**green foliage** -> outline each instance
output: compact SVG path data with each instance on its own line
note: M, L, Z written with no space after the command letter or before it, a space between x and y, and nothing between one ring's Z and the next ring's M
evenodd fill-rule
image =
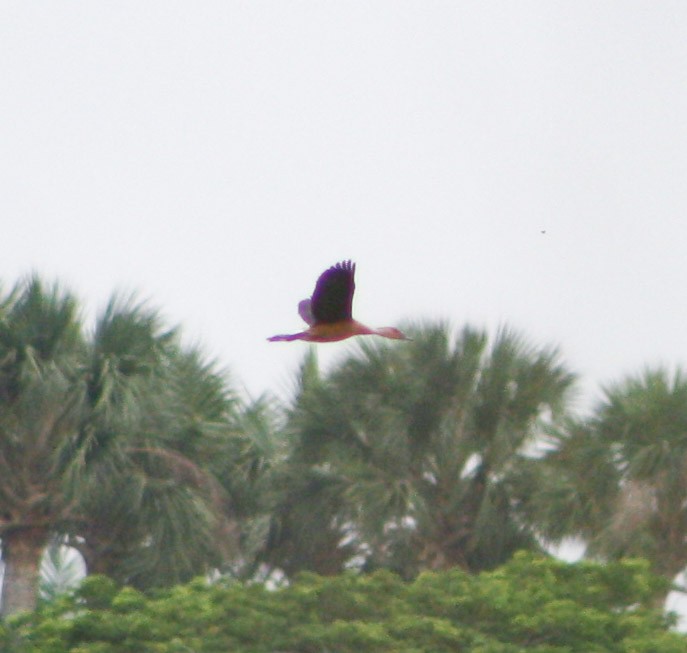
M659 368L650 369L608 387L603 400L590 418L570 422L552 436L553 448L545 458L530 467L530 483L532 488L526 508L530 521L537 524L542 533L554 540L567 535L581 536L587 541L589 554L611 559L629 556L643 557L651 561L653 570L671 580L687 566L687 476L684 469L687 456L687 377L678 369L675 373Z
M590 420L565 420L566 402L573 379L553 349L533 347L515 333L502 329L490 343L485 332L467 327L455 334L443 323L410 329L415 342L403 344L361 340L357 351L323 375L313 348L303 361L292 406L285 412L266 397L244 406L230 389L224 374L197 349L182 348L177 330L165 328L156 312L130 298L113 297L90 333L84 329L77 300L59 287L30 277L0 297L0 533L7 570L22 569L30 587L37 585L33 571L47 542L60 541L80 550L90 571L143 590L165 587L217 570L237 578L264 578L277 567L292 579L302 569L330 575L351 567L369 571L385 567L409 580L424 570L460 568L474 572L496 568L519 549L538 550L541 538L583 537L591 553L608 558L642 556L650 560L654 571L670 579L685 568L687 528L687 376L653 369L611 387ZM353 647L396 650L398 635L434 645L506 650L511 644L490 642L488 631L476 633L433 612L378 613L385 601L369 601L370 587L354 590L347 576L322 585L312 615L327 605L339 620L289 621L289 633L300 633L300 650L346 650L334 642L345 640ZM536 632L535 644L551 623L577 643L601 627L592 619L578 632L579 601L576 593L537 603L544 595L516 593L511 600L520 605L532 601L531 613L498 617L521 630ZM61 619L59 632L80 624L85 631L104 618L100 651L121 644L101 610L127 612L134 603L142 620L152 604L130 589L98 606L87 596L94 586L83 585L73 621ZM75 569L53 556L52 577L42 592L59 607L67 605L59 595L73 583ZM277 595L283 603L303 597L321 582L309 577ZM543 458L532 458L530 445L547 429L552 446ZM24 594L3 603L6 613L34 607ZM483 598L491 608L503 601L502 588ZM178 634L167 650L192 650ZM453 579L471 595L467 576ZM405 593L396 580L389 597ZM147 632L144 622L129 625L136 632ZM243 613L237 623L255 624ZM621 587L619 578L603 586Z
M235 402L222 376L197 350L181 348L176 330L165 329L155 311L130 299L114 297L99 317L84 365L86 369L84 407L81 427L76 438L65 448L65 457L70 462L66 485L79 505L81 518L67 525L71 544L82 552L90 571L106 573L120 581L145 587L182 582L219 565L232 548L224 534L232 522L225 510L221 488L207 466L221 451L225 440L231 437Z
M423 573L411 584L384 570L366 576L347 574L327 578L303 573L289 586L274 591L257 584L221 583L210 585L199 579L183 586L162 590L148 597L131 588L117 589L110 580L90 577L70 599L61 599L33 614L10 619L1 633L8 653L273 653L278 650L305 653L366 653L449 653L460 651L487 653L682 653L687 645L685 637L669 630L670 622L650 606L653 593L663 590L664 581L651 575L644 562L631 561L602 565L591 563L571 565L523 553L501 568L473 576L459 570Z
M508 559L516 549L539 547L532 530L518 515L518 497L526 490L520 470L527 462L525 451L540 431L540 422L563 414L573 377L561 364L556 350L531 347L524 339L504 329L490 343L485 332L467 327L455 334L442 323L409 329L414 341L403 345L362 340L358 350L325 375L319 375L313 354L304 361L288 423L294 449L282 476L265 559L290 574L303 569L332 574L354 564L367 569L390 568L409 578L423 570L459 566L474 571L492 568Z
M47 542L58 541L80 550L89 572L108 574L119 582L146 588L183 582L248 556L239 555L240 519L248 519L264 508L259 501L249 506L246 501L273 453L270 448L267 412L259 403L244 409L231 390L224 375L196 349L182 346L177 329L166 329L157 312L131 298L114 297L99 316L92 332L85 328L76 299L56 285L48 286L36 278L27 278L8 293L0 292L0 537L6 569L2 608L6 614L34 608L40 559ZM258 432L265 454L261 460L255 453ZM59 589L59 574L53 574L51 589Z

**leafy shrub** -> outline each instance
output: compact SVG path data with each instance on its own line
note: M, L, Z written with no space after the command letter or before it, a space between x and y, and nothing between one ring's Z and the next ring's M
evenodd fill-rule
M117 589L109 579L88 577L78 591L36 611L10 619L0 632L0 639L6 651L14 653L314 653L446 653L458 651L489 653L683 653L687 648L687 638L670 630L673 621L652 607L652 599L666 587L664 581L651 575L645 562L631 561L603 565L586 562L572 565L523 553L501 568L472 577L459 570L423 574L409 584L388 572L330 577L302 574L292 585L274 591L257 584L193 582L147 596L130 588Z

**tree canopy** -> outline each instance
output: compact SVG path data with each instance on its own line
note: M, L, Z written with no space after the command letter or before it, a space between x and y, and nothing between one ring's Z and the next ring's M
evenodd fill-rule
M555 541L570 535L584 538L590 555L605 559L616 559L626 556L641 556L651 561L653 570L671 580L684 570L687 562L687 380L679 368L673 374L664 368L647 368L642 374L628 376L605 389L603 397L591 416L568 420L563 427L550 433L551 450L543 459L530 465L529 521L537 524L544 535Z
M582 539L589 555L604 561L642 555L667 582L685 569L687 386L683 372L653 368L608 387L601 402L589 416L572 416L567 403L575 380L555 348L536 346L509 328L492 335L468 325L456 332L443 322L407 328L414 342L394 345L367 340L326 371L320 369L313 349L304 357L291 403L283 406L266 395L247 403L234 392L225 372L197 348L182 345L179 329L166 326L155 310L131 297L114 296L89 330L84 323L77 299L59 286L31 276L0 296L0 538L5 572L2 605L4 615L35 608L41 557L48 546L55 556L62 544L80 550L89 574L104 574L118 585L148 591L185 582L199 574L251 580L284 577L291 582L301 571L330 575L387 569L410 581L429 571L460 570L474 574L499 568L518 551L543 552L543 545L572 535ZM657 606L669 591L666 583L651 596Z
M1 631L7 653L179 653L191 651L198 653L273 653L277 651L360 653L451 653L464 650L491 653L515 653L525 650L531 653L682 653L687 643L684 636L669 631L671 620L651 607L651 598L666 582L650 573L646 562L630 561L606 565L583 563L572 565L528 554L520 554L498 570L472 575L458 569L424 573L409 584L386 570L367 575L345 574L327 578L305 573L283 589L271 590L261 584L209 583L199 579L187 585L156 592L151 598L131 588L120 588L104 577L90 577L76 594L46 606L35 613L14 618Z
M291 408L288 429L294 444L274 515L270 559L290 573L302 567L336 574L354 557L368 569L385 566L410 577L422 570L459 566L472 571L491 568L507 560L517 549L538 547L531 528L517 515L517 470L545 420L551 421L563 415L573 376L562 364L555 349L533 347L513 331L501 330L490 344L486 332L467 327L454 336L446 325L438 324L409 329L413 343L402 347L366 341L354 354L323 376L312 358L304 362L298 393Z
M196 349L182 346L177 329L166 328L155 311L131 298L113 297L99 317L92 332L84 326L75 296L57 286L31 276L0 297L0 535L5 570L2 607L5 614L35 606L41 557L49 541L57 538L81 551L89 571L106 573L120 582L145 587L180 582L219 567L237 555L239 528L232 495L212 471L219 459L230 465L249 447L252 430L241 427L242 409L223 375Z

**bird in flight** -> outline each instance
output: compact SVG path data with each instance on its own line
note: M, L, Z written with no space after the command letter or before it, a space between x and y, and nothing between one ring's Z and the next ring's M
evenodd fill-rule
M355 265L350 260L338 263L323 272L318 279L311 298L303 300L298 304L298 313L310 327L300 333L271 336L268 341L287 341L302 340L312 342L331 342L340 341L356 335L377 335L391 339L411 340L397 328L391 327L371 328L352 318L352 303L355 287L354 281Z

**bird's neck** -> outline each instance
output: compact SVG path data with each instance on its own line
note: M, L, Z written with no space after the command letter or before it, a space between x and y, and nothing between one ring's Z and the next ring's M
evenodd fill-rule
M373 330L374 334L387 338L396 338L395 334L396 330L391 327L380 327Z

